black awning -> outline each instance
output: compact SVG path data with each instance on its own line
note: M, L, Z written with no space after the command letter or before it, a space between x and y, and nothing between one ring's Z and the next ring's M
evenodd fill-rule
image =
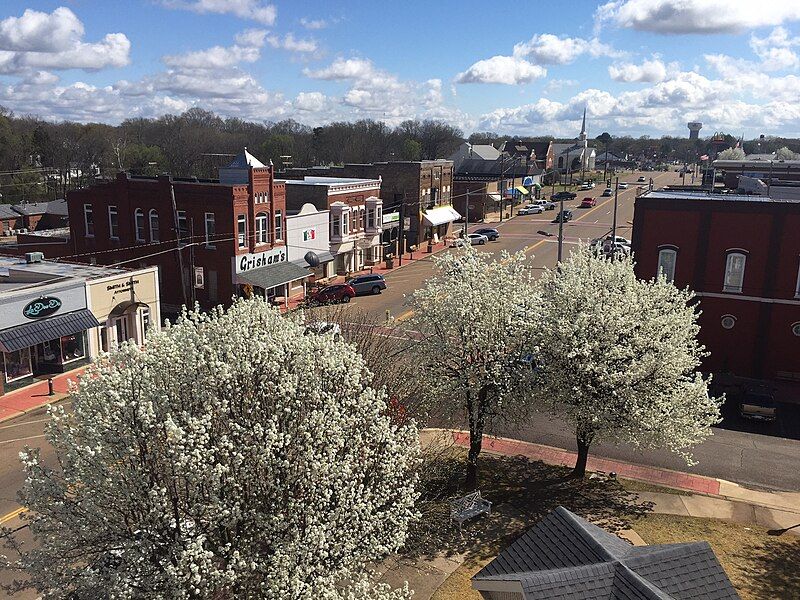
M241 284L250 284L264 289L268 289L307 277L311 274L308 269L291 262L284 262L244 272L237 275L237 281Z
M7 352L17 351L47 341L57 339L63 336L74 334L101 325L89 309L83 309L61 315L47 318L0 331L0 350Z

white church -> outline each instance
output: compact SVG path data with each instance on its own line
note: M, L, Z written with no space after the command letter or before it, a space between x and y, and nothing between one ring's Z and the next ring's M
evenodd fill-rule
M559 173L582 170L587 171L595 170L596 154L596 149L592 147L588 146L588 142L586 130L586 109L584 108L581 131L577 141L571 144L559 143L555 143L551 145L553 156L552 166Z

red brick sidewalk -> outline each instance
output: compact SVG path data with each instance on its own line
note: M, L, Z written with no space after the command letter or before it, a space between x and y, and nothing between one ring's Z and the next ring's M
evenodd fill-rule
M604 458L590 456L587 463L587 470L596 472L615 473L622 478L642 481L667 487L708 494L718 495L720 491L720 480L704 476L622 462ZM505 438L484 436L483 449L489 452L511 456L521 456L553 465L566 466L575 466L576 453L561 449ZM463 447L469 447L469 433L459 431L452 431L454 443Z
M68 383L70 379L75 380L83 373L86 366L53 376L55 396L48 396L48 382L44 380L17 390L12 391L0 397L0 422L15 418L42 406L55 402L63 398L68 391Z

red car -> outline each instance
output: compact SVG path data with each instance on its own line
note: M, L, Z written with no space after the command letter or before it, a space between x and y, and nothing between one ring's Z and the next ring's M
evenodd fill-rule
M595 206L597 202L596 198L586 197L581 201L580 208L587 208Z
M334 284L319 289L308 294L306 298L307 302L313 304L327 304L340 302L347 303L356 295L354 288L348 284Z

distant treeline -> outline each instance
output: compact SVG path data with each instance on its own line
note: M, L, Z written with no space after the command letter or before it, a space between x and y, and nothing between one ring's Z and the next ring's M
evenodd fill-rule
M432 120L408 120L393 128L379 121L336 122L320 127L309 127L293 120L259 123L233 118L224 119L206 110L194 108L178 116L168 115L152 119L139 118L129 119L116 126L98 123L48 122L32 116L17 116L0 106L0 190L2 202L11 203L61 198L68 189L84 186L97 176L111 176L121 170L144 175L167 173L178 176L216 177L218 168L244 147L264 162L271 160L277 165L307 166L390 160L417 160L449 157L465 138L463 131L444 122ZM684 138L665 137L660 139L617 137L604 133L593 142L598 149L636 157L652 155L656 160L687 160L706 150L707 140L690 141ZM800 151L800 140L769 138L745 142L745 152L769 152L784 146ZM510 137L487 132L473 134L467 139L474 143L500 143ZM729 135L732 146L736 139Z

